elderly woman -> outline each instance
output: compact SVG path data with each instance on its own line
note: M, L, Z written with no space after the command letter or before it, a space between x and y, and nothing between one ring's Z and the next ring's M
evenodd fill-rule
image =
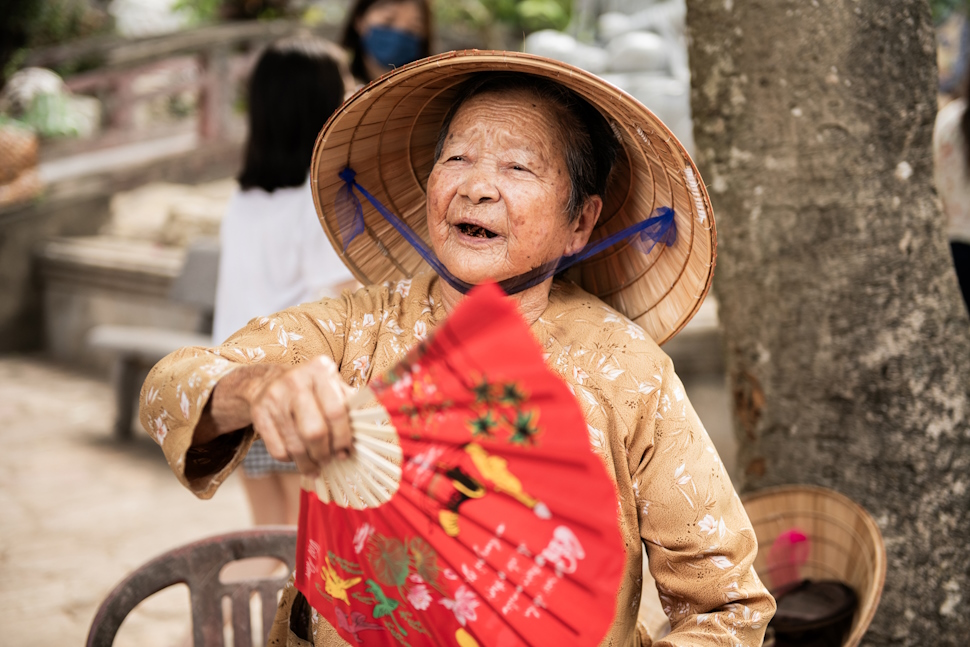
M667 357L658 346L687 324L708 289L713 268L715 235L708 198L689 158L666 128L642 105L595 77L554 61L510 53L447 54L406 66L358 92L331 118L318 141L311 173L320 220L347 265L367 287L342 298L307 304L254 320L216 349L184 348L159 362L142 391L142 418L182 483L202 499L212 496L258 433L274 458L293 461L302 473L314 476L327 461L345 459L353 449L346 396L392 366L445 319L472 285L495 279L515 301L553 368L575 392L588 424L591 445L615 481L626 549L626 573L616 599L616 615L604 645L638 645L652 642L637 618L641 589L641 542L673 630L656 645L760 645L775 603L752 569L757 543L740 502ZM270 644L345 645L342 635L309 609L305 598L290 585L284 592Z

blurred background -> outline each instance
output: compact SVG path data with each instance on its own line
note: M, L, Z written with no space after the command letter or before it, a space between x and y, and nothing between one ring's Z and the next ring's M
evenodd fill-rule
M137 426L134 397L148 367L170 350L210 336L220 223L236 183L245 135L246 80L261 48L282 37L308 31L339 44L351 0L7 0L0 19L0 443L0 643L81 644L98 603L126 573L156 554L194 539L251 525L242 486L231 479L211 503L196 500L173 479L159 450ZM431 52L469 48L509 49L554 57L595 73L640 99L671 127L689 151L693 146L684 0L433 0ZM724 383L716 305L710 297L698 318L668 347L690 396L733 474L735 452L729 397ZM188 633L187 592L177 588L145 602L125 623L116 645L181 645ZM970 40L964 1L935 0L941 107L959 88Z

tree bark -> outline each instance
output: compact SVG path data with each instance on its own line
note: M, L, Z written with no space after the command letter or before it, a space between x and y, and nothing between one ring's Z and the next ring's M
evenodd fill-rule
M811 483L839 490L864 506L880 524L888 552L888 573L881 606L866 638L867 644L967 645L970 635L970 321L961 300L932 183L931 134L937 106L934 32L927 0L688 0L692 97L698 163L712 194L720 241L715 287L725 334L726 365L735 400L735 423L745 490L786 483Z

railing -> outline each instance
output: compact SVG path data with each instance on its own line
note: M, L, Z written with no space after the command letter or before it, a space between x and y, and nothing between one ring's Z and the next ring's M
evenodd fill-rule
M32 51L27 58L25 65L58 68L93 61L97 67L90 71L68 76L65 83L73 92L97 96L102 102L104 131L94 140L83 143L85 149L102 148L149 137L152 133L136 132L132 117L138 104L163 96L173 96L188 91L197 91L196 129L202 143L227 139L236 87L247 73L259 48L273 40L302 31L309 31L332 40L339 34L337 25L325 25L312 29L293 21L254 21L208 26L166 35L132 40L118 37L104 37ZM167 71L179 79L176 83L140 91L136 82L147 75ZM77 142L67 148L80 148L81 143Z

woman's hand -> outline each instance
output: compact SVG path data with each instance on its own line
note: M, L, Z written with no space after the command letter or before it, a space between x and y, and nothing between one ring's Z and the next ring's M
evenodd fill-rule
M208 409L208 419L199 422L192 444L204 444L219 435L231 432L252 424L265 443L269 454L278 460L293 461L300 472L309 476L316 476L321 466L333 458L347 458L350 454L352 444L350 420L346 404L348 395L353 392L341 379L335 363L329 357L321 356L309 362L291 367L272 365L252 365L241 367L223 378L214 389Z

